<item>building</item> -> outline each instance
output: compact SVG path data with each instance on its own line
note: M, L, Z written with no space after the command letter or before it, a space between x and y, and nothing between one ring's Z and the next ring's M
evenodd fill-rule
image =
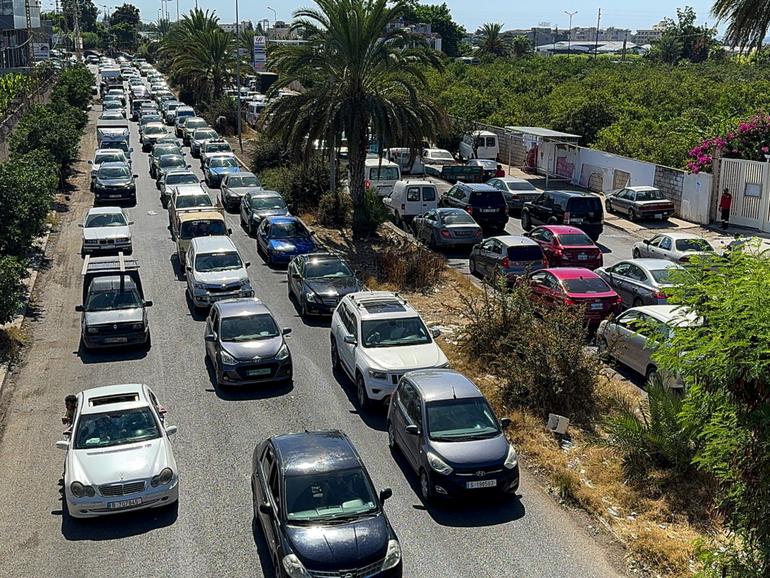
M640 45L652 44L654 42L659 41L666 27L665 22L661 21L650 29L638 29L635 34L631 36L632 41L637 44Z
M220 23L219 26L223 31L235 34L237 30L236 23ZM249 20L245 20L240 22L240 31L248 30L252 30L253 28L252 22Z
M621 42L630 37L631 31L628 29L609 27L606 29L599 29L598 34L598 40L601 42ZM578 42L597 41L597 31L596 27L573 27L571 35L571 39Z
M623 54L624 50L628 54L644 52L644 48L631 42L619 41L599 41L597 46L595 39L583 41L572 40L571 42L563 41L535 46L535 52L539 54L566 54L570 53L575 54Z
M0 67L5 68L25 67L31 65L28 61L30 53L28 39L27 6L29 10L30 20L29 24L33 32L33 41L35 37L35 32L39 32L40 26L40 4L38 0L0 0Z
M423 37L431 48L436 51L442 51L442 38L438 33L434 33L430 23L420 23L408 24L402 19L398 19L388 23L386 30L389 32L395 30L407 30L416 35Z

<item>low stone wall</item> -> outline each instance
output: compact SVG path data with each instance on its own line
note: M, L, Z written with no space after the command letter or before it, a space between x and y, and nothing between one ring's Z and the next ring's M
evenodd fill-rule
M685 173L684 171L668 167L657 165L655 171L653 186L657 187L666 197L674 203L676 214L681 215L682 192L684 187Z

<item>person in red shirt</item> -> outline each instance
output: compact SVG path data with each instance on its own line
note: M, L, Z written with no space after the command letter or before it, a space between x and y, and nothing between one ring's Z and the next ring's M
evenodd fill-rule
M507 176L506 175L505 171L503 168L501 164L497 164L497 167L495 177L499 178Z
M719 202L719 208L721 212L721 225L723 230L726 230L728 228L730 212L731 208L732 200L732 196L727 188L725 188Z

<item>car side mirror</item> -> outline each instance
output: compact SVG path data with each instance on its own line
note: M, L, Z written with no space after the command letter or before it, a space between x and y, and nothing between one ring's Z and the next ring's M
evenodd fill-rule
M282 330L282 334L284 335L288 335L292 333L292 328L288 327L284 327Z
M344 338L344 343L351 345L357 345L357 341L354 335L346 335Z
M216 335L213 333L208 333L210 334L206 334L204 338L206 342L215 342L216 340Z
M93 161L91 160L89 160L88 163L89 165L93 165Z
M649 245L651 241L649 239L645 239L644 242L644 244Z
M134 179L138 179L139 178L138 174L133 174L132 176Z
M84 226L82 223L80 224L77 225L81 228L84 228Z
M269 503L262 503L259 507L259 511L263 514L271 517L274 515L274 511L272 505Z
M248 261L244 263L245 267L248 268L251 266L251 262L249 261Z
M433 338L436 338L440 336L441 334L441 330L438 328L431 328L430 331Z
M506 417L507 418L502 418L500 421L500 426L505 429L505 428L509 428L512 424L512 423L511 419Z
M227 234L230 235L232 235L233 232L231 228L228 228L227 230Z
M134 221L130 221L129 220L128 225L134 225L135 222Z
M153 301L152 300L148 300L144 301L144 307L149 307L153 306Z
M66 450L69 448L70 442L66 440L60 440L55 442L55 446L57 449Z
M420 434L419 426L412 424L406 426L405 430L408 434L416 436Z
M185 269L188 272L192 272L192 268L190 266L186 266Z
M189 165L186 165L186 168L189 169L191 168L191 165L187 164Z
M385 503L384 502L392 497L393 493L391 488L384 488L384 489L380 491L379 497L381 503Z
M175 425L170 425L165 427L165 431L168 437L169 436L176 434L179 428Z
M84 310L84 306L81 304L75 306L75 311L78 312L83 312Z
M204 184L206 183L205 179L201 179L199 182L200 184Z

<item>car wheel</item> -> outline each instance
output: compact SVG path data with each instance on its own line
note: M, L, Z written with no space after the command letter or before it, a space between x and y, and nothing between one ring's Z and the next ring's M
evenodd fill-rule
M430 481L429 477L425 470L421 468L419 478L420 476L420 491L422 499L426 502L430 502L433 500L434 494Z
M605 208L607 212L612 213L614 212L611 201L610 200L606 200L605 204Z
M637 216L634 210L632 209L630 209L628 213L628 218L631 222L635 222L637 220Z
M307 304L306 300L304 298L300 298L299 300L300 304L300 315L303 319L304 318L308 315Z
M632 254L633 258L638 259L642 256L641 255L639 249L635 248L634 248L632 252Z
M550 217L552 218L549 218L547 224L552 225L556 225L558 224L558 220L554 217Z
M475 276L477 275L476 264L475 259L471 258L469 261L469 271L471 275Z
M387 425L388 441L388 445L392 452L398 449L398 444L395 435L394 427L391 421L388 421Z
M361 411L367 411L371 408L372 402L367 393L363 377L359 372L356 379L356 391L358 404Z
M331 344L330 348L331 352L331 357L332 369L337 372L340 368L340 361L339 354L335 338L331 338Z
M522 227L525 231L529 231L533 228L532 227L531 219L528 212L522 212L521 217L521 223Z

